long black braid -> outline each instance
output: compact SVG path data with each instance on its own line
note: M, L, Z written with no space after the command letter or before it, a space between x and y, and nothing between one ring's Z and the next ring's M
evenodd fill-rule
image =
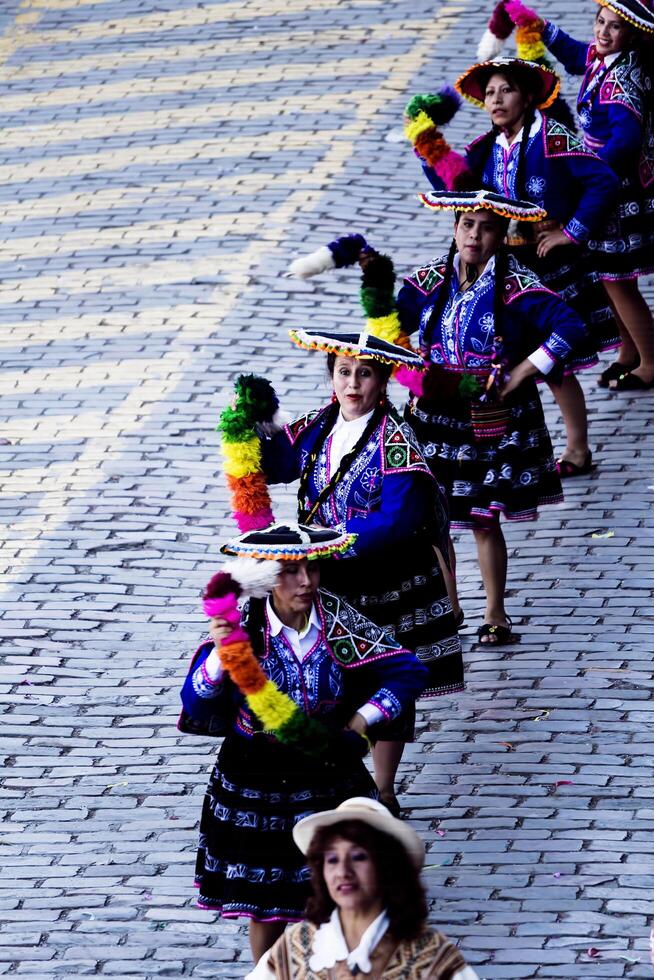
M434 308L425 327L421 343L423 355L429 358L431 347L431 343L434 332L442 317L449 295L451 282L454 269L454 260L457 253L457 248L456 241L453 239L447 256L445 278L440 288Z
M516 197L520 200L528 200L526 186L526 167L525 163L526 153L530 132L535 120L536 109L533 102L526 109L523 121L523 135L520 144L517 166L516 177Z
M495 262L495 287L493 300L494 330L494 334L496 345L501 346L503 316L504 306L504 282L508 266L508 254L505 247L501 246L496 253Z

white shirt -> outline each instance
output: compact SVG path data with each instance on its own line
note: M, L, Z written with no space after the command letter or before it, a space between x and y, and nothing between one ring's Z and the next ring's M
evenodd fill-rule
M272 636L278 636L281 632L290 645L297 659L302 662L314 647L318 639L322 625L316 609L313 604L306 625L302 631L298 631L289 626L284 625L275 612L270 597L266 602L266 612Z
M331 478L345 455L352 450L362 435L375 409L363 416L352 420L346 420L340 412L331 432L328 442L329 472L328 477Z

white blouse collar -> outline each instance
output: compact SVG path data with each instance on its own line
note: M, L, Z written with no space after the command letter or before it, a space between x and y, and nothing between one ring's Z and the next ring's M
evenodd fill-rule
M507 138L503 132L499 133L496 139L496 143L509 152L511 147L517 145L522 141L524 133L524 125L519 131L512 143L510 145ZM533 123L529 132L529 139L537 134L540 129L542 122L542 116L539 110L536 110Z
M315 972L333 968L337 962L346 961L348 967L352 973L360 972L369 973L371 969L370 956L387 930L389 923L388 914L385 910L374 920L364 933L358 946L350 952L347 947L340 921L338 910L334 909L329 921L321 925L314 936L312 947L313 952L309 962L310 969Z

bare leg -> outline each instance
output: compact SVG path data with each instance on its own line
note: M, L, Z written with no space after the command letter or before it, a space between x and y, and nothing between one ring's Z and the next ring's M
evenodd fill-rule
M586 460L589 452L588 439L588 424L586 404L584 394L578 379L575 375L565 376L560 384L547 382L560 410L564 422L566 434L566 447L561 457L578 466L582 466Z
M654 331L651 311L639 290L637 280L623 280L614 282L604 281L605 288L614 309L640 359L640 366L631 372L647 383L654 378Z
M383 801L392 801L395 797L395 779L402 756L405 743L400 741L377 741L372 750L374 778Z
M262 922L254 920L249 920L249 938L253 961L256 965L260 959L274 944L286 927L286 922Z
M456 556L451 536L448 540L449 561L450 565L449 569L439 549L434 548L443 577L448 596L451 602L453 613L457 620L461 613L461 607L457 589L456 572Z
M508 559L505 539L498 520L484 530L475 530L474 535L477 548L479 565L486 596L485 623L498 626L508 626L508 622L504 602L506 587L507 567ZM484 638L483 642L493 643L497 640L492 636Z

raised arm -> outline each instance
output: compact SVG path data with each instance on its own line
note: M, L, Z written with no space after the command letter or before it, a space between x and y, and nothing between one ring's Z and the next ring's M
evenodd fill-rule
M551 22L545 21L542 36L543 41L547 48L564 67L567 72L572 75L582 75L586 72L589 46L586 42L578 41Z

